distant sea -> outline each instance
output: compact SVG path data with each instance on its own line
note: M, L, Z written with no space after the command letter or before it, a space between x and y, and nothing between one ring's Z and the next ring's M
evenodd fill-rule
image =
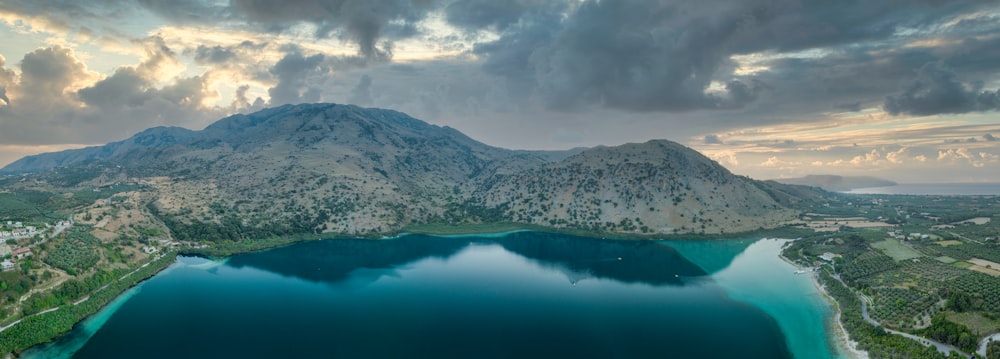
M894 186L862 188L854 189L844 193L859 194L889 194L912 195L1000 195L1000 183L926 183L924 184L899 184Z

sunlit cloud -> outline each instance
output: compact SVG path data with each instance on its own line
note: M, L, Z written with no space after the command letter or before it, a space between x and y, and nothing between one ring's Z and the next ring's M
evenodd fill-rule
M198 129L221 117L287 103L323 101L392 108L433 123L453 127L494 146L535 149L619 144L665 137L693 147L738 174L767 178L830 172L862 174L876 170L889 177L923 177L933 181L1000 178L996 155L1000 154L998 110L1000 82L1000 5L959 0L946 7L926 7L917 2L888 5L880 3L837 4L835 12L822 2L805 2L758 11L753 2L706 3L694 1L643 2L545 1L358 2L358 8L274 7L265 2L62 2L50 0L11 0L0 3L0 34L6 36L0 68L0 143L40 147L119 140L153 125L177 125ZM63 76L39 76L43 63L64 69ZM754 23L751 27L726 27L730 23Z

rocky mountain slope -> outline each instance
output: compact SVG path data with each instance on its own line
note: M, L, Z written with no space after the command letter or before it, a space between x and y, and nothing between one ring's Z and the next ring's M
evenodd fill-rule
M0 169L0 175L38 172L60 167L67 166L92 160L101 160L124 155L132 151L144 148L163 147L170 146L187 141L195 132L184 128L176 127L154 127L141 132L126 140L110 143L105 145L27 156L16 161Z
M507 215L515 221L558 227L570 227L612 232L667 233L745 231L778 224L794 214L778 204L775 199L754 185L754 181L744 177L735 176L712 160L691 149L670 141L658 140L644 143L590 149L564 160L510 175L494 176L473 195L487 207L503 207Z
M28 157L2 169L9 173L62 166L40 173L41 178L82 177L67 182L95 186L111 182L142 183L146 207L166 224L178 239L238 240L301 233L328 233L366 235L395 232L415 223L513 222L610 232L647 233L732 232L773 226L794 216L795 212L787 209L755 181L734 175L703 155L673 142L659 141L611 147L545 152L507 150L482 144L451 128L434 126L395 111L334 104L310 104L285 106L225 118L200 131L165 128L150 129L127 140L101 147Z

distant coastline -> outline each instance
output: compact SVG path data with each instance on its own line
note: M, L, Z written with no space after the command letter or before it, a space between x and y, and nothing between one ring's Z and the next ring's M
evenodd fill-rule
M853 194L874 194L897 195L1000 195L1000 183L902 183L892 186L857 188L842 192L844 193Z

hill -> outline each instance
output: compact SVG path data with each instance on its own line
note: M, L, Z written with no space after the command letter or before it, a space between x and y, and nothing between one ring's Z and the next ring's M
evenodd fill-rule
M176 240L242 240L296 234L374 235L397 232L411 225L512 222L614 233L715 233L740 231L774 226L794 216L787 198L777 198L772 187L732 173L706 157L679 144L663 140L618 146L562 151L515 151L484 145L451 128L432 125L395 111L334 104L308 104L283 106L224 118L198 132L174 128L152 128L129 139L99 147L26 157L2 169L5 173L36 171L35 179L52 186L96 187L110 183L135 183L143 189L133 197L148 217L160 220Z

